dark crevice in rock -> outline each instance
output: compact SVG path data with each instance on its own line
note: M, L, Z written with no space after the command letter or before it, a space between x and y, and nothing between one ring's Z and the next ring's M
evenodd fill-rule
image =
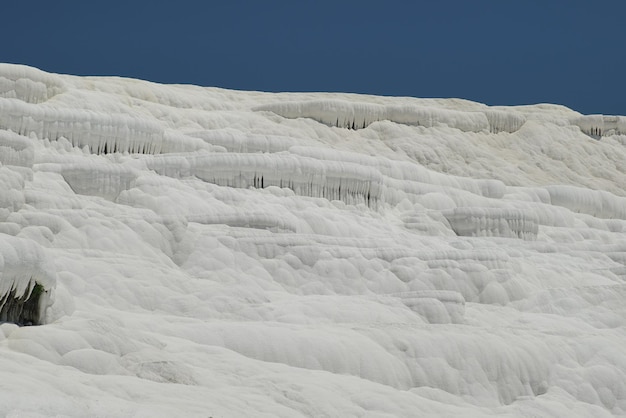
M30 294L26 294L19 296L16 295L14 290L6 294L0 301L0 322L9 322L17 324L19 326L40 325L41 316L40 307L40 299L46 292L41 284L36 284Z

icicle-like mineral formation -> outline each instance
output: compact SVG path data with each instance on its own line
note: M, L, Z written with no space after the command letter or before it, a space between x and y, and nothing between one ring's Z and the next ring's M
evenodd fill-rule
M0 233L0 322L11 322L20 325L38 325L45 322L46 310L52 303L51 293L56 283L56 273L54 265L46 256L43 249L32 241L13 237Z

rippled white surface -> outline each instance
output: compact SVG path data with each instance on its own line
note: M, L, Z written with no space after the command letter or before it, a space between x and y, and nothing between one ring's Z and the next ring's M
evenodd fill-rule
M37 280L48 290L43 326L21 328L7 323L0 325L0 416L214 416L508 416L608 416L626 413L626 117L584 116L560 106L545 105L493 108L469 101L378 97L331 93L275 94L156 84L130 79L77 77L49 74L27 67L0 64L0 292L28 293Z

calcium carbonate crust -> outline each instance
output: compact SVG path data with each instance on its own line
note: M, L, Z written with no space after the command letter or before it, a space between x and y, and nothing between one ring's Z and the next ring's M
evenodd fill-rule
M463 100L398 98L326 93L263 93L150 83L132 79L58 75L23 66L2 64L0 68L0 307L14 314L17 304L39 296L23 323L0 317L0 381L12 383L0 390L0 415L7 416L454 416L611 416L626 413L626 117L582 114L554 105L491 107Z

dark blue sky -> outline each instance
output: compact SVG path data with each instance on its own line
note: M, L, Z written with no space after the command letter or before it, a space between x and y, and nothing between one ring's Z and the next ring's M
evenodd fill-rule
M47 71L83 75L118 75L168 83L181 83L249 90L280 91L341 91L400 96L433 97L460 97L494 105L499 104L560 103L585 113L626 114L626 0L493 0L355 1L351 0L231 1L64 0L48 1L13 0L2 4L0 61L27 64Z

